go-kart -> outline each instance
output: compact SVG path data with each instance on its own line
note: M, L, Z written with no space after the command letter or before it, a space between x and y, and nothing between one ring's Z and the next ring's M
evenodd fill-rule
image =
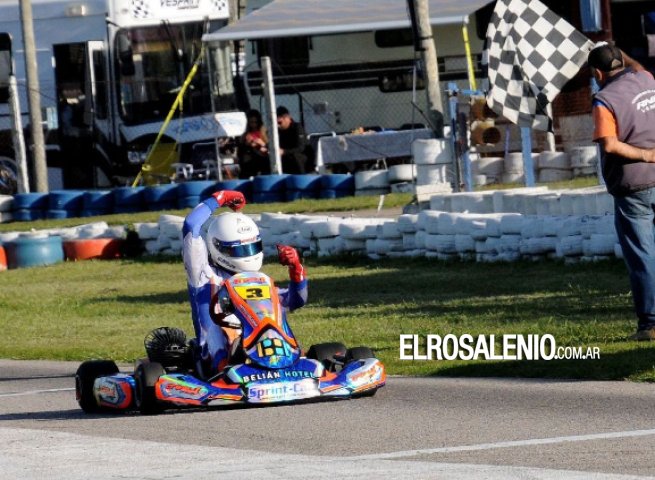
M86 412L136 409L147 415L175 407L205 407L222 405L287 403L315 399L331 399L371 396L386 383L385 367L367 347L348 348L337 342L312 345L304 355L287 322L285 309L281 306L277 290L271 278L260 272L243 272L235 275L225 281L217 297L218 309L221 313L216 320L230 338L237 330L219 319L234 315L242 333L233 342L234 347L228 365L215 375L207 378L198 357L195 339L187 342L185 334L180 329L164 327L155 330L145 337L145 345L148 358L137 361L133 374L120 373L114 361L94 360L82 363L76 372L76 397L81 408Z

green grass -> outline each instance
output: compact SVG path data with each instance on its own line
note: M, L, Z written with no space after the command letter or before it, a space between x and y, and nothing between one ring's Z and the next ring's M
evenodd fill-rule
M378 208L379 196L355 196L335 199L299 200L293 202L258 204L247 204L243 212L253 214L266 212L297 213L332 212L347 212L357 210ZM54 220L43 220L28 222L13 222L0 224L0 232L23 231L34 229L43 229L69 227L91 222L104 221L111 225L131 225L138 222L156 222L161 214L170 214L184 216L192 209L151 212L145 212L130 214L119 214L91 217ZM393 194L385 195L384 208L406 206L412 199L412 194Z
M307 306L290 315L291 327L304 346L323 341L341 341L350 346L370 345L393 374L459 376L503 376L614 379L655 381L655 347L625 340L635 325L625 266L617 261L571 266L555 262L502 264L446 263L425 260L379 261L347 258L327 261L311 259L307 261L310 283L310 300ZM0 357L26 359L40 358L74 360L106 357L128 362L144 355L142 339L150 329L161 325L178 326L192 333L183 267L179 259L152 258L147 260L94 261L62 264L41 268L13 270L0 273ZM598 346L602 354L600 360L540 361L399 361L399 334L437 334L553 334L559 346ZM270 262L263 268L282 284L287 279L283 268Z
M599 185L598 178L595 176L582 176L569 180L556 182L542 183L537 183L536 186L547 186L550 190L569 189L574 189L590 187ZM524 183L520 184L514 183L505 183L503 184L491 184L475 188L479 191L492 190L501 190L521 187L525 187Z

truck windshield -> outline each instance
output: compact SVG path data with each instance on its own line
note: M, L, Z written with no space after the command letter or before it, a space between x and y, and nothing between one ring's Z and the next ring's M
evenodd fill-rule
M119 91L118 96L121 115L126 124L135 124L163 120L168 113L193 64L201 50L201 37L204 31L204 23L200 21L182 24L172 24L165 22L156 26L122 29L117 32L115 42L117 71ZM202 114L211 111L209 86L206 66L203 64L185 94L183 110L185 116ZM224 22L210 22L209 31L213 31L222 26Z

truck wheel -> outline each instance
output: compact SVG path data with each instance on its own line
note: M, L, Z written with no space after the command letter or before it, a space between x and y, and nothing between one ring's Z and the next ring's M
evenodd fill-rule
M114 361L108 360L92 360L83 362L78 369L75 376L75 382L76 396L78 403L84 412L89 413L99 412L103 410L97 403L93 389L96 378L113 375L120 372Z
M156 397L155 390L155 385L159 378L166 373L162 365L156 362L150 362L147 358L137 362L137 364L134 375L135 383L135 402L136 406L142 414L156 414L163 410Z
M345 355L347 351L346 347L342 343L336 342L332 342L326 343L312 345L307 352L307 358L320 361L328 371L334 371L336 363L334 357L336 355Z

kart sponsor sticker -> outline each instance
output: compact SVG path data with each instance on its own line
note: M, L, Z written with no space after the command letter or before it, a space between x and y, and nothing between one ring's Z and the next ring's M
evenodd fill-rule
M252 403L264 403L289 401L318 396L319 393L316 381L310 379L307 379L295 382L285 382L266 384L257 384L253 385L248 388L248 401Z

